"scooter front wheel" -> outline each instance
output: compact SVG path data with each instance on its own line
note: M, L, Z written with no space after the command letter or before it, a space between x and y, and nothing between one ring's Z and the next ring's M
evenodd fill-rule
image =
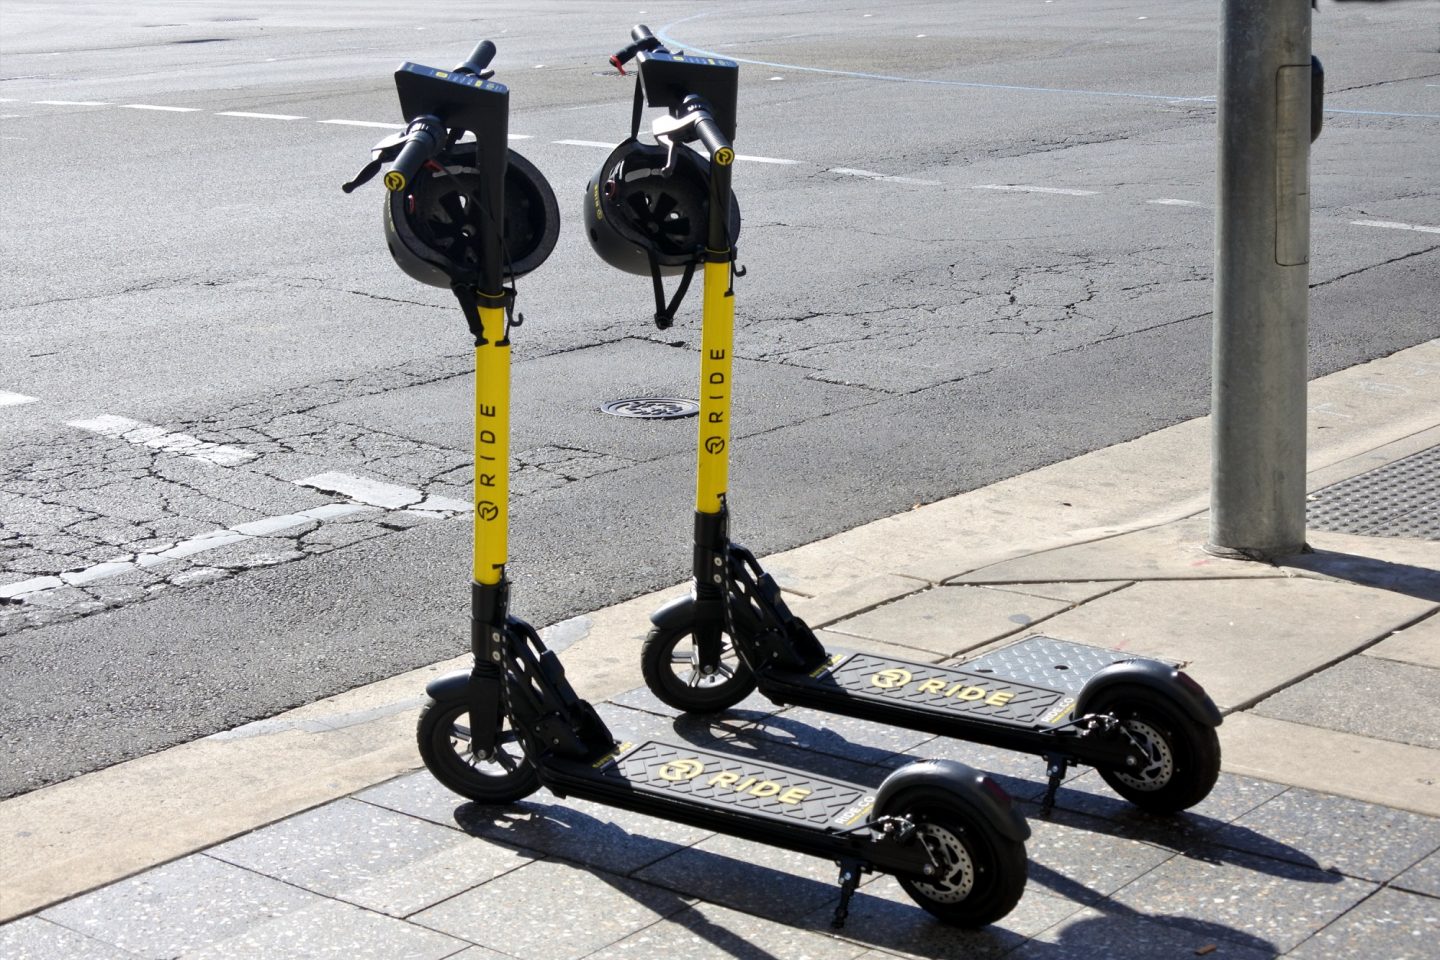
M737 704L755 690L757 684L755 676L736 653L733 640L728 634L722 634L722 647L719 662L708 666L701 664L698 646L694 642L692 624L669 626L654 626L648 634L642 649L642 673L648 687L655 696L667 705L687 713L708 713L721 711Z
M1147 688L1127 685L1106 693L1094 706L1093 713L1108 713L1116 718L1144 756L1142 764L1136 769L1098 768L1100 775L1117 793L1137 806L1152 813L1171 814L1192 807L1207 796L1218 779L1221 761L1220 745L1215 729L1192 720L1167 698Z
M468 698L463 696L428 700L419 717L417 728L417 740L419 751L427 769L446 788L473 801L488 804L506 804L515 802L535 792L540 786L538 775L522 749L515 732L503 716L493 756L483 760L470 753L471 723Z
M906 817L916 824L914 842L924 845L936 867L934 874L925 878L896 876L903 889L919 906L948 925L975 929L1005 917L1019 902L1027 882L1027 860L1023 842L1007 838L943 788L919 787L903 791L887 804L883 814Z

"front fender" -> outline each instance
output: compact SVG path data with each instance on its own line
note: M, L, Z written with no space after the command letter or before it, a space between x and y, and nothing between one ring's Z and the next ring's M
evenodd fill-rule
M451 699L458 699L464 697L470 681L471 673L470 669L462 669L445 674L432 680L427 684L425 689L427 696L436 701Z
M1085 685L1077 698L1073 713L1077 717L1094 711L1092 706L1117 688L1125 686L1139 686L1166 698L1195 722L1214 728L1222 724L1222 717L1218 708L1199 683L1177 668L1155 660L1139 659L1112 664L1097 672Z
M650 620L657 627L668 630L686 628L694 622L696 599L693 594L676 597L665 603L651 615Z
M905 792L918 787L942 790L951 793L956 801L973 810L988 826L1009 839L1023 843L1031 834L1028 824L1015 808L1008 794L989 776L963 763L952 760L922 760L909 763L887 776L876 793L875 809L879 815L891 814L890 805Z

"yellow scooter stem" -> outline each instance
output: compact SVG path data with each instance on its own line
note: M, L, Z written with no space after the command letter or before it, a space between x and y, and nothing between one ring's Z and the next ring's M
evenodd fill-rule
M502 582L507 559L509 450L510 346L506 335L506 316L503 307L480 306L478 310L484 343L476 345L474 441L475 457L474 499L473 578L477 584L492 585Z
M730 287L730 261L728 257L722 262L707 261L703 265L703 296L700 404L697 457L696 512L704 514L719 514L724 507L728 481L728 448L730 437L734 309L733 291Z

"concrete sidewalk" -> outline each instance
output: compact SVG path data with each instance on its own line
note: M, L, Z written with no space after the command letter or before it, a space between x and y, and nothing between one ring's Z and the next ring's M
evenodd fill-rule
M1224 774L1206 802L1174 819L1143 815L1114 795L1092 771L1078 771L1065 783L1050 821L1036 815L1045 775L1041 760L799 709L778 710L756 697L712 723L677 719L639 686L638 654L650 610L682 588L640 598L546 629L576 685L623 735L687 739L873 785L910 757L951 756L999 775L1031 818L1030 883L1018 908L995 926L966 934L937 925L886 876L863 884L843 932L827 928L838 892L831 863L542 793L505 810L462 803L417 769L412 730L425 681L463 658L0 803L0 958L226 957L613 958L646 952L679 957L1340 957L1434 957L1440 934L1440 563L1440 341L1434 341L1310 384L1311 552L1276 566L1213 559L1202 551L1208 491L1208 421L1201 419L881 521L764 560L829 648L878 651L937 662L974 655L1034 634L1183 661L1223 709Z

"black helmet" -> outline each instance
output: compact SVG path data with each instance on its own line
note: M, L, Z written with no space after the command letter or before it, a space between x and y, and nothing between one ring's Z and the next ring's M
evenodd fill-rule
M383 209L386 243L395 262L412 278L430 285L449 288L454 280L473 278L478 268L478 252L465 210L480 187L473 142L451 147L435 159L439 171L427 163L402 191L389 192ZM536 167L513 149L508 154L504 191L504 273L507 280L526 274L544 262L554 248L559 232L558 206L552 188Z
M709 211L709 161L691 149L678 145L674 148L676 163L668 175L664 171L670 152L666 147L647 145L631 138L618 145L587 184L584 211L586 233L592 247L608 264L626 272L652 276L652 258L661 275L675 275L703 260ZM731 247L738 238L741 223L738 203L731 194L729 225Z

